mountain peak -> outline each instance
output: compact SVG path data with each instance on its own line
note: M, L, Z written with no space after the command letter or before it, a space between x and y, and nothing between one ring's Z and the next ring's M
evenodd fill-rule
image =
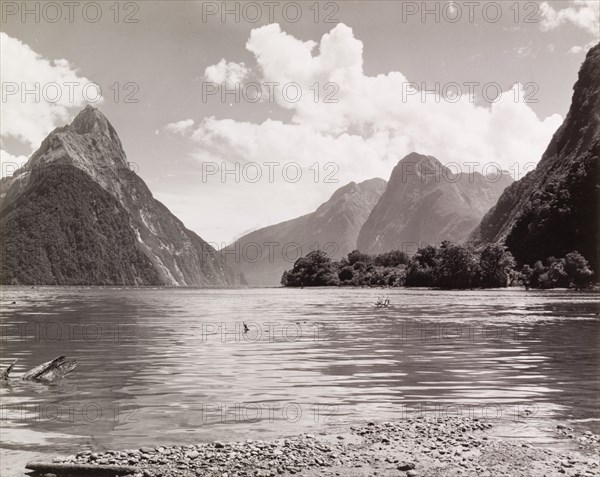
M399 183L404 183L411 178L411 180L416 180L424 182L434 182L438 180L441 173L450 174L446 168L438 159L433 156L420 154L416 152L412 152L400 160L394 168L389 181L396 187Z
M23 171L17 181L14 176L3 184L6 191L0 208L0 228L8 233L0 234L0 249L9 252L12 261L0 260L0 283L15 283L65 285L77 284L130 285L183 285L188 286L225 285L233 283L233 278L212 247L191 231L161 203L157 201L141 178L131 170L117 133L104 115L93 106L86 106L69 125L54 129L27 163L27 171ZM37 253L23 253L22 243L28 244Z
M433 156L428 155L424 155L416 152L411 152L399 161L398 164L405 164L409 163L416 164L424 164L436 166L438 167L442 165L438 159Z
M411 252L424 245L438 243L444 240L460 241L464 240L498 198L510 180L508 175L504 181L485 180L478 172L475 180L461 174L455 175L435 157L412 152L400 160L393 170L386 189L362 227L358 236L357 247L361 252L373 254L398 249Z
M359 189L356 183L357 182L352 181L351 182L339 188L333 193L328 202L334 200L335 200L345 195L354 193L359 192Z
M376 178L368 179L358 183L358 187L364 190L370 190L373 188L383 188L387 185L387 181L381 178L377 177Z
M383 192L387 184L386 181L380 178L372 178L359 183L353 181L337 189L333 194L328 201L321 205L320 209L337 200L345 196L349 196L353 194L376 194L378 198Z
M69 128L78 134L84 134L91 133L95 127L99 127L101 131L111 134L111 131L116 137L116 133L105 116L97 109L88 104L78 114L70 125Z

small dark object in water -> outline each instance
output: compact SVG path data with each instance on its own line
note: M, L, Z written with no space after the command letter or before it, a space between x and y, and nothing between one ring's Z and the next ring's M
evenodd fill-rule
M16 301L13 301L12 304L16 304Z
M249 331L249 327L244 323L246 322L243 322L244 329L244 333L247 333Z
M391 303L389 299L387 297L384 301L382 298L378 298L377 303L376 301L375 306L379 308L384 307L388 307L390 304Z

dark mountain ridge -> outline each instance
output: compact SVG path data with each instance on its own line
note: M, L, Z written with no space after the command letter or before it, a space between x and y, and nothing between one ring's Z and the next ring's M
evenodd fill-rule
M600 190L599 172L600 148L600 43L589 51L582 65L575 85L570 108L566 118L554 135L536 168L506 189L494 207L486 214L472 236L473 240L481 242L504 242L520 264L532 264L538 260L543 260L551 256L561 257L575 249L583 254L597 273L600 262L598 247L600 240L598 231Z

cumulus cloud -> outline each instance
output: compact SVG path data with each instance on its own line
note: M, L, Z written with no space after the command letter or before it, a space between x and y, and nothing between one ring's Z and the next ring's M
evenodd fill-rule
M183 135L193 127L194 123L194 119L185 119L187 120L176 121L178 122L169 123L163 127L168 132L175 134L179 134Z
M219 84L225 84L227 87L232 88L237 84L241 84L247 77L249 70L245 67L244 63L227 62L225 59L221 59L221 61L215 65L211 65L205 69L205 80Z
M194 135L200 147L228 157L237 157L249 160L267 156L279 158L288 157L308 166L315 156L340 161L345 170L358 174L354 179L366 178L381 170L389 172L391 166L404 155L414 150L437 156L443 162L497 162L503 169L518 164L537 162L562 119L557 114L541 120L524 100L526 96L520 84L506 91L490 106L479 106L468 93L451 99L440 94L424 95L399 71L367 77L363 71L363 44L345 24L339 24L321 38L318 54L313 54L317 44L312 41L302 41L282 31L276 23L252 30L246 46L255 56L263 82L277 82L275 99L279 106L293 111L292 124L268 121L258 124L208 118L200 124ZM297 101L286 99L284 86L291 83L298 85L303 96ZM316 101L314 84L319 84L320 96ZM329 93L332 102L324 101Z
M34 51L26 44L0 31L0 64L2 87L2 105L0 117L1 121L0 132L2 137L12 137L30 146L32 150L38 147L40 143L54 128L67 122L72 115L73 109L79 109L87 103L98 104L102 101L99 87L83 76L65 59L48 60Z
M568 22L582 29L597 37L599 28L599 13L600 5L597 0L573 0L573 6L557 10L547 2L540 3L540 8L541 20L540 26L545 31L553 30Z
M578 53L587 51L590 48L600 39L600 2L597 0L573 0L573 6L557 10L547 2L540 3L541 22L540 26L543 31L549 31L554 30L566 24L571 24L587 32L593 36L594 40L582 46L576 45L570 48L569 53Z

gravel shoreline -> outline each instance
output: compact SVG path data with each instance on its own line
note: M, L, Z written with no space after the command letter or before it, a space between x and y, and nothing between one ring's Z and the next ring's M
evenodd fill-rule
M561 452L532 445L487 438L486 433L493 425L483 420L464 418L435 418L421 417L395 422L377 423L371 422L361 426L352 426L345 434L317 435L305 434L294 437L268 441L250 440L243 442L217 442L194 445L166 447L143 447L139 449L98 453L87 451L71 456L53 459L54 463L113 465L128 465L140 468L135 477L189 477L193 476L246 477L287 476L291 475L352 477L357 476L441 477L456 476L600 476L600 465L598 455L600 437L588 432L575 437L572 429L562 425L557 426L557 433L578 441L580 452Z

